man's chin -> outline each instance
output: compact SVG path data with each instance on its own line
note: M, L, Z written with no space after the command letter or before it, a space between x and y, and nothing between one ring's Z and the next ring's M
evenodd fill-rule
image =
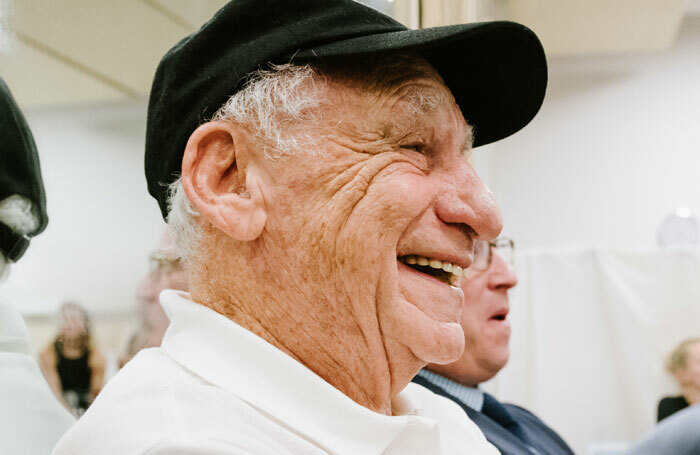
M385 286L378 286L377 309L382 336L389 351L388 356L410 366L407 371L423 367L429 363L450 363L460 358L465 348L465 336L460 324L463 295L462 290L438 282L437 287L430 283L424 286L416 283L410 276L399 274L397 278L384 280Z
M397 318L402 320L404 331L402 338L405 344L419 360L429 363L448 363L456 360L462 355L465 344L464 332L460 324L464 295L460 288L451 286L402 265L399 269L398 280L400 297L396 303L398 307L396 313Z
M409 347L417 358L426 363L446 364L456 361L462 356L465 346L465 339L463 329L459 323L439 323L435 322L436 327L426 330L418 331L410 342Z
M465 344L464 332L459 322L438 321L428 316L418 308L403 300L399 305L401 310L386 315L382 325L382 332L392 340L407 349L418 362L423 364L432 363L450 363L460 358L464 350Z

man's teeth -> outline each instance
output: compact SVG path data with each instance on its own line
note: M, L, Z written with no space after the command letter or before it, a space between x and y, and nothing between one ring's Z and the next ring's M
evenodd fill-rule
M457 277L462 277L464 274L464 270L459 266L449 262L445 262L421 256L414 255L410 255L399 258L401 261L407 264L412 265L416 264L422 266L428 266L435 269L441 269L446 272L448 272Z

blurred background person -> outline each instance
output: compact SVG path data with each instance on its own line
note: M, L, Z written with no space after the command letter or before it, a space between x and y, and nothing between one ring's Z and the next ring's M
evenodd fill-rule
M89 315L83 307L76 303L65 303L61 308L59 314L59 332L55 339L42 350L39 356L41 369L55 394L64 404L78 416L82 415L92 402L100 391L104 382L105 356L94 346Z
M29 354L28 330L20 314L9 304L0 302L0 454L47 455L61 436L74 423L74 419L56 400L33 358ZM3 80L0 79L0 202L0 280L9 273L10 264L18 261L29 245L29 238L42 232L48 223L43 183L35 143L25 120Z
M414 381L458 403L482 431L488 440L505 455L529 454L552 455L560 454L573 455L572 451L563 439L530 411L512 404L502 404L492 396L479 389L480 384L493 378L508 362L510 355L509 345L511 330L508 318L509 308L508 291L519 282L512 265L514 242L507 238L500 238L493 242L477 240L474 246L474 259L460 285L464 293L461 323L465 338L465 349L460 359L447 365L430 364L418 373Z
M158 248L149 256L150 271L144 278L139 288L137 297L138 301L138 311L140 322L138 327L129 340L126 352L119 360L119 367L122 367L142 349L160 346L164 334L169 324L169 320L160 304L159 297L162 290L169 289L188 291L187 277L179 257L175 251L171 234L166 230L163 234Z
M681 389L681 395L677 396L665 397L661 399L658 406L657 417L658 422L681 410L695 404L700 403L700 338L691 338L682 342L670 353L666 363L667 370L677 381Z

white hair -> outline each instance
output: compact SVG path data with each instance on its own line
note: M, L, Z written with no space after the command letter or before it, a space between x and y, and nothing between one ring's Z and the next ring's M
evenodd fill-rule
M325 99L319 84L314 83L319 74L309 65L300 66L287 64L273 66L271 70L259 70L252 75L244 87L230 98L213 116L212 121L231 121L249 128L255 137L260 140L265 156L272 159L301 152L314 153L314 137L308 129L290 134L292 127L300 121L315 118L316 110ZM202 237L202 227L198 220L199 214L191 205L185 193L180 178L169 186L169 213L167 221L173 235L177 251L185 262L192 257Z
M167 221L169 229L172 234L177 254L186 262L192 257L202 237L202 227L196 219L199 217L199 213L192 208L183 188L180 177L169 186L168 214Z
M22 235L26 235L32 233L39 227L39 219L34 212L35 207L30 200L23 196L15 194L8 197L0 201L0 222L8 226L15 232Z
M316 109L321 105L323 95L320 86L314 83L319 74L309 65L300 66L289 64L273 65L271 70L259 70L251 76L243 89L231 97L213 116L214 121L231 121L251 128L254 135L262 141L265 155L272 158L307 150L312 148L314 136L308 132L289 134L289 127L300 121L315 118Z
M11 25L14 13L14 6L12 0L0 0L0 53L8 53L13 50L13 45L16 40L15 34L13 32L13 28Z

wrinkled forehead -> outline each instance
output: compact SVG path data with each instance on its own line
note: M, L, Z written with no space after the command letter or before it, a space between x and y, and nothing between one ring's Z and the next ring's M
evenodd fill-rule
M414 104L416 108L427 108L434 107L438 103L453 99L452 95L437 71L426 59L416 54L397 54L383 56L376 59L352 59L345 61L340 65L327 65L319 67L320 72L326 76L333 82L355 90L360 93L366 93L383 96L395 95L401 101Z
M400 54L382 57L376 60L370 59L346 62L341 66L320 67L319 71L326 79L330 88L326 94L332 108L336 109L343 118L347 113L342 110L349 104L367 112L366 121L379 121L389 128L394 128L400 124L407 128L450 128L465 145L465 149L470 149L473 140L472 129L467 123L449 88L444 82L437 70L424 58L416 54ZM437 117L423 114L437 114L438 112L444 115L436 122Z

